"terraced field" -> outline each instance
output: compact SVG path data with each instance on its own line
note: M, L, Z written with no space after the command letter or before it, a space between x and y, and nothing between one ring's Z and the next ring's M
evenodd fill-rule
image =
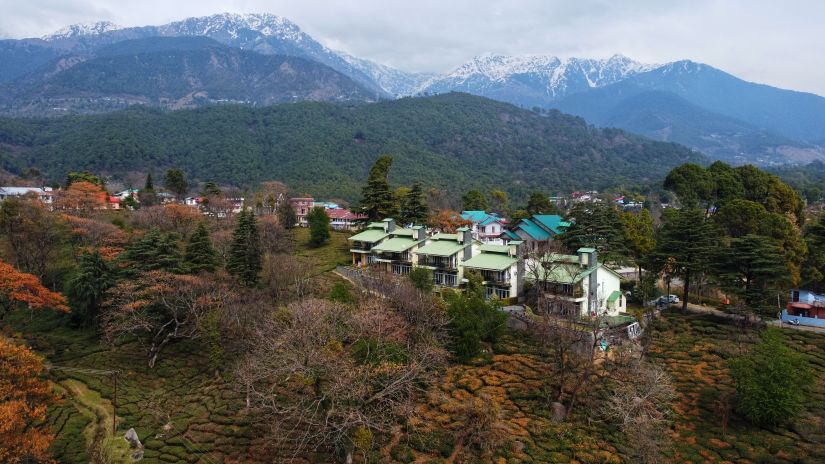
M109 378L54 370L51 375L65 401L50 410L49 421L58 437L51 448L61 463L91 463L95 453L107 454L111 462L127 462L122 435L133 426L145 446L144 463L202 463L273 462L259 457L276 454L288 463L293 455L290 449L265 449L265 430L254 427L242 394L234 388L229 374L209 371L205 352L197 343L181 343L171 346L152 371L147 367L142 344L134 339L112 348L100 342L96 332L68 328L62 315L19 311L5 321L13 336L22 336L53 365L122 371L118 394L118 439L107 434L113 386ZM597 420L595 402L602 394L602 379L596 380L568 423L553 424L549 407L550 388L544 354L520 334L510 334L488 349L487 354L469 365L452 365L420 398L417 417L379 440L366 462L445 463L458 462L607 464L625 462L627 441L619 429ZM732 401L724 402L733 387L725 362L752 343L753 338L725 321L706 316L667 313L648 330L650 358L666 366L674 378L679 395L673 427L673 462L696 463L825 463L825 335L787 330L788 343L805 354L819 375L805 414L789 426L776 430L754 428L730 412L726 428L723 419ZM468 404L495 409L489 448L464 441ZM307 456L311 462L331 462L330 456Z
M726 361L738 355L754 341L754 337L734 326L711 316L686 315L677 313L669 313L655 322L648 353L652 359L665 365L673 377L679 394L676 410L678 414L674 429L674 460L679 462L702 463L825 463L825 335L789 329L783 329L788 345L805 354L817 375L817 382L812 388L805 412L788 427L774 430L758 428L746 423L734 413L729 415L727 427L723 427L725 414L732 402L733 387Z

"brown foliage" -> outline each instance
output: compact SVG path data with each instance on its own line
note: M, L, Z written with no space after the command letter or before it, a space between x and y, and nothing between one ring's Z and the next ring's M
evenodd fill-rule
M152 337L148 353L149 367L153 367L162 349L171 341L188 338L199 338L202 334L200 330L200 322L210 310L223 309L230 295L230 290L226 283L218 279L208 280L200 276L178 275L160 271L150 271L133 280L124 280L110 291L110 299L105 302L102 313L104 335L110 340L125 334L147 334Z
M107 192L100 186L88 182L82 181L72 183L67 189L58 192L55 202L55 207L59 209L80 212L87 212L106 207L107 197Z
M134 217L135 225L142 229L148 230L153 229L157 229L162 233L167 233L174 232L185 238L192 233L204 216L199 210L193 207L174 203L152 206L142 208L135 212Z
M262 253L263 252L267 254L282 253L287 252L290 247L291 241L286 231L279 222L277 216L271 215L257 216L257 224Z
M63 295L51 291L44 287L38 278L31 274L21 272L7 263L0 261L0 310L0 319L17 304L25 304L30 309L40 309L49 308L64 312L69 312L66 299Z
M251 352L240 365L238 372L241 387L246 391L249 403L261 412L261 418L276 429L270 435L274 441L289 441L296 450L339 448L351 453L355 447L364 448L374 432L389 432L393 426L414 413L413 395L446 360L446 352L437 344L431 342L437 337L422 338L413 336L416 332L402 314L384 307L380 299L366 303L353 310L326 300L308 299L291 304L264 321L257 331Z
M463 219L458 212L450 210L442 210L430 216L428 223L430 227L438 231L446 233L455 233L458 228L463 227L471 227L473 222Z
M37 462L51 461L47 449L54 436L42 427L33 424L42 422L45 418L48 405L55 401L50 384L41 377L43 370L42 359L23 346L17 346L0 337L0 462L7 463Z

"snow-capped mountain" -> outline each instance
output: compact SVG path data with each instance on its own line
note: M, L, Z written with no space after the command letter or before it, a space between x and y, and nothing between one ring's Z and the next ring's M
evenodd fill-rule
M522 56L484 55L475 58L445 75L436 77L424 83L417 89L417 93L441 93L453 90L459 90L503 100L522 105L529 104L543 106L571 94L615 83L633 75L655 69L657 66L637 62L621 55L615 55L607 59L560 58L549 55L528 55Z
M338 55L346 61L352 66L368 76L386 92L396 97L408 96L417 93L422 84L437 76L437 73L413 73L402 71L396 68L353 56L339 50Z
M42 37L42 39L49 42L64 39L69 39L84 36L94 36L102 34L106 32L114 31L123 28L113 23L105 21L90 23L84 23L67 26L58 30L51 34Z
M119 28L109 23L97 23L93 26L73 25L45 37L44 40L55 47L68 49L74 52L91 52L98 48L124 40L145 38L158 36L169 37L194 36L211 38L226 45L265 54L277 54L305 58L322 63L346 75L374 92L378 96L390 96L368 76L350 64L340 56L315 40L286 18L271 14L244 14L222 13L209 16L189 18L159 26L151 26Z

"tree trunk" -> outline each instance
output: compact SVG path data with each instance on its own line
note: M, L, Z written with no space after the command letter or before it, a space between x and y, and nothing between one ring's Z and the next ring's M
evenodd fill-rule
M687 311L687 307L689 294L690 276L690 271L686 271L685 273L683 298L682 307L682 311L685 312Z

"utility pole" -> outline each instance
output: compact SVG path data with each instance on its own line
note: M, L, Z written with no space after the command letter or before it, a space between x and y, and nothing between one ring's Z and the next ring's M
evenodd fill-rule
M112 436L114 437L116 433L116 421L117 399L119 370L103 370L87 368L47 365L46 370L50 371L54 370L95 376L110 377L113 383L114 391L112 402Z

